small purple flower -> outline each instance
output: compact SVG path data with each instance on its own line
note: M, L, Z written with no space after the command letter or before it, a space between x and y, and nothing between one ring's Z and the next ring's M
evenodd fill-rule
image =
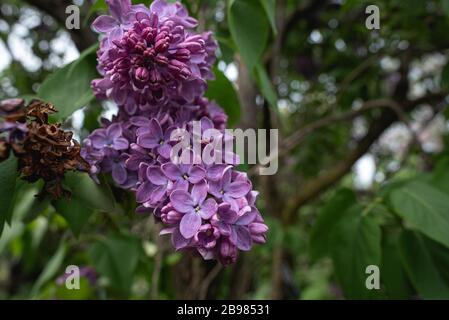
M202 219L208 220L217 212L217 202L212 198L206 199L207 195L207 184L203 179L203 181L193 186L191 194L185 191L179 190L175 190L170 196L171 203L176 210L184 214L184 215L180 223L180 233L187 239L192 238L199 229L202 223Z
M97 129L91 134L89 138L92 142L92 146L97 149L101 149L107 147L117 150L125 150L129 148L129 143L126 139L122 137L122 128L119 123L115 123L111 125L106 129Z
M130 155L126 162L126 166L128 170L136 171L138 170L141 163L145 163L149 165L152 165L156 163L156 156L147 150L134 143L130 143Z
M262 222L254 222L250 224L249 223L248 227L251 234L251 237L254 243L263 244L266 242L266 234L268 230L268 227Z
M199 229L194 238L197 245L203 248L208 250L213 248L214 246L215 248L216 243L220 236L220 232L219 232L218 228L217 228L210 224L203 224Z
M211 181L209 185L209 192L217 198L229 203L233 208L234 210L238 210L238 206L236 202L236 199L243 197L250 191L251 187L250 183L246 181L232 181L232 167L228 167L224 172L221 178L217 181Z
M169 234L171 234L171 238L172 244L175 248L176 250L180 250L185 248L190 244L191 240L186 238L181 234L180 229L179 227L172 227L164 229L160 232L160 235Z
M101 165L103 170L106 172L112 172L112 176L115 182L120 185L124 185L127 181L128 177L128 173L126 169L125 163L129 156L129 155L124 153L120 155L116 150L110 149L105 149L105 156L104 160Z
M190 165L184 164L176 165L170 162L162 165L162 170L166 176L170 179L175 182L187 181L193 184L199 183L206 177L206 173L205 169L200 166L196 165Z
M237 249L235 245L230 242L228 238L223 238L220 244L219 254L218 257L220 261L223 265L227 265L231 264L235 262L237 258Z
M171 146L169 142L171 133L175 128L171 128L167 129L164 133L159 123L156 119L152 119L147 127L140 127L137 131L137 144L142 147L147 149L151 149L156 148L158 154L167 159L170 157Z
M228 236L231 242L236 245L238 249L245 251L251 250L252 242L251 234L249 231L247 225L255 220L256 214L256 210L249 207L239 214L234 211L228 203L221 203L218 207L218 221L213 221L213 224L217 226L221 234Z

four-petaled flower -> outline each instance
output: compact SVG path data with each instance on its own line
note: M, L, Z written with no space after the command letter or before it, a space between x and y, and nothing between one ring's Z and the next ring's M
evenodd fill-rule
M175 209L176 210L184 214L180 223L180 231L183 237L188 239L194 236L199 229L202 223L202 219L208 220L217 212L217 202L212 198L207 198L207 182L204 180L193 186L191 193L180 190L176 190L171 193L170 198L172 204Z
M94 148L101 149L107 147L117 150L124 150L129 148L129 142L122 135L122 128L119 123L115 123L111 125L106 129L97 129L90 135L90 139Z

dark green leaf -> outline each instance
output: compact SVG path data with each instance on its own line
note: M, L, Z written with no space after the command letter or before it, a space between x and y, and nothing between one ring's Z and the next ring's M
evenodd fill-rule
M219 46L219 54L218 56L220 60L222 60L228 64L234 62L234 53L236 50L235 45L230 38L224 38L216 36Z
M382 240L382 255L381 276L381 281L385 284L387 297L391 299L409 299L413 294L413 290L402 263L399 252L399 233L392 233L384 236Z
M264 67L260 64L257 64L255 70L256 78L258 86L262 94L267 100L270 105L275 108L277 108L277 95L275 90Z
M222 107L229 117L228 120L230 126L236 125L240 118L240 106L237 94L233 84L229 81L227 77L218 68L214 67L215 78L216 79L208 82L208 89L206 95L210 100L214 100Z
M72 200L58 200L53 202L53 205L56 211L64 217L75 236L79 236L82 229L93 212L93 210L80 201L75 198L70 199Z
M52 116L52 120L61 121L68 117L75 111L84 106L95 97L90 87L91 80L95 78L97 74L95 68L96 64L93 47L86 49L87 53L82 53L79 59L49 75L40 86L37 93L38 97L55 105L58 112Z
M316 222L311 232L310 245L310 256L312 260L316 260L324 256L329 253L330 247L331 245L329 237L330 233L334 227L343 216L346 210L356 203L356 196L350 189L342 189L337 192L333 198L329 200L326 204L320 211Z
M132 236L114 235L104 240L96 242L89 250L90 259L91 259L96 269L104 276L109 279L112 286L117 289L127 294L129 291L138 262L140 251L140 243L138 239Z
M337 278L344 292L345 297L349 299L363 299L376 297L380 294L375 290L368 290L366 287L366 280L369 275L365 273L367 267L371 265L380 266L381 258L381 233L380 228L374 216L362 214L363 209L360 205L355 205L345 212L344 216L337 224L331 234L330 238L332 243L331 248L332 257Z
M11 222L13 208L15 189L17 174L17 158L11 153L8 159L0 162L0 236L3 229L5 222Z
M274 34L276 35L277 33L276 20L276 0L260 0L261 3L264 9Z
M56 275L62 264L66 254L66 245L64 240L62 240L56 252L50 259L46 265L44 269L35 283L31 291L31 297L35 297L38 292L43 285L50 280Z
M108 7L105 1L106 0L96 0L95 2L90 8L84 20L83 21L83 25L87 25L88 22L91 16L95 13L101 11L107 11Z
M265 49L269 34L269 23L267 19L263 8L258 0L230 0L228 8L228 20L230 31L234 41L237 46L240 53L249 70L252 70L261 57Z
M416 232L410 231L404 231L400 239L400 251L405 270L406 270L414 286L422 298L427 299L449 299L449 287L439 268L437 267L435 259L432 255L430 248L433 242L426 240L423 236ZM446 273L449 266L449 262L447 254L445 258Z
M70 190L74 199L78 200L91 209L97 209L109 212L113 211L115 208L115 201L110 189L105 183L98 184L91 179L87 173L70 172L65 175L64 183Z
M412 228L420 231L429 237L449 247L449 195L442 192L426 183L418 181L412 181L401 188L392 192L391 197L392 204L396 212L406 221L407 225Z
M434 170L433 171L432 177L430 183L437 188L442 191L448 194L449 194L449 157L445 157L438 161L438 162Z

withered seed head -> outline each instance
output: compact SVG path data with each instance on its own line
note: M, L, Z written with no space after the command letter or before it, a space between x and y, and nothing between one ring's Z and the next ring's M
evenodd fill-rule
M32 182L43 179L45 183L43 190L55 198L58 198L70 196L70 192L63 189L61 182L66 171L87 171L89 167L88 163L80 156L80 146L78 142L72 139L73 133L69 131L65 131L61 129L60 124L48 124L48 115L52 113L57 112L53 105L37 100L33 100L30 104L25 107L12 108L12 103L0 103L1 106L6 105L10 109L14 109L14 112L8 112L3 116L5 123L12 123L18 126L22 123L26 123L26 133L24 139L18 141L11 139L0 138L0 161L7 158L10 147L19 160L19 171L23 179ZM9 125L9 130L8 134L11 135L11 125Z

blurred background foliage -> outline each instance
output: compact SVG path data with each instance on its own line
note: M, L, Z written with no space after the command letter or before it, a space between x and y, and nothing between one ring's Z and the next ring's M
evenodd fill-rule
M68 175L64 182L74 195L70 201L38 200L35 196L43 186L26 184L11 174L14 164L8 160L0 165L0 298L91 299L122 298L138 299L207 298L341 299L346 298L386 299L449 298L449 198L448 113L446 109L449 86L449 1L351 0L183 0L190 13L198 19L201 30L213 30L220 45L215 80L210 82L207 96L217 101L228 113L232 127L280 129L280 169L275 176L258 176L255 166L244 166L260 191L259 206L270 228L268 243L240 256L236 265L226 268L171 249L167 238L157 236L160 228L151 217L134 214L135 202L130 195L116 188L106 175L98 186L83 174ZM96 75L95 66L96 35L88 25L107 8L103 0L2 0L0 7L0 99L19 96L29 99L36 96L53 102L60 111L55 119L74 130L80 140L99 125L99 116L110 117L116 110L115 105L95 101L88 85ZM81 290L67 290L58 280L69 264L87 268L98 275L93 280L86 276L81 279ZM65 30L66 8L70 3L81 7L81 30ZM365 9L370 3L379 6L381 22L379 30L367 30ZM381 289L366 290L367 265L380 266ZM133 1L147 4L152 1Z

